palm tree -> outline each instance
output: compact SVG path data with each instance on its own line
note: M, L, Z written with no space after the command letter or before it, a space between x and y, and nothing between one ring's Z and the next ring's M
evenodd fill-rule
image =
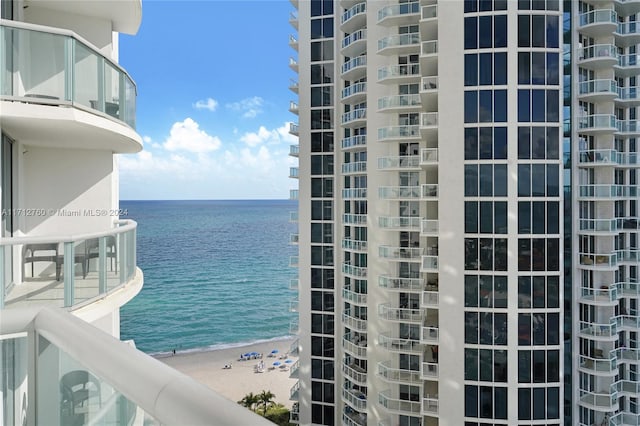
M274 405L274 401L275 395L270 391L264 391L264 390L258 395L257 396L257 404L258 406L262 405L263 407L263 416L265 415L268 408Z
M250 393L244 396L242 400L238 401L238 403L245 407L251 409L249 410L255 411L255 406L261 402L261 400L258 395L254 395L251 391Z

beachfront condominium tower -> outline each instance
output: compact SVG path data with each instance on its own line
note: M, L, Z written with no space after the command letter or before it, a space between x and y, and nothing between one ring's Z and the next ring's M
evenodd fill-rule
M299 144L291 150L299 159L298 301L300 362L291 396L297 401L291 418L300 424L385 425L639 425L638 272L638 128L637 123L640 27L636 22L640 1L476 0L363 1L359 0L291 0L295 9L289 20L298 33L289 40L296 53L289 63L297 76L291 87L298 97L291 110L299 116L291 131L299 136Z

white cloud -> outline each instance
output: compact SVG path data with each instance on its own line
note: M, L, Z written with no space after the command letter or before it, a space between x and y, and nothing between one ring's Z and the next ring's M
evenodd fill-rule
M244 112L242 116L245 118L254 118L259 114L263 112L262 108L264 101L261 97L255 96L251 98L247 98L237 102L231 103L226 104L226 107L232 110L237 111L242 111Z
M167 151L186 151L196 153L203 153L217 150L222 145L219 137L211 136L204 131L200 129L198 123L187 117L184 121L174 123L170 131L170 134L163 146Z
M218 103L217 101L211 98L207 98L206 100L199 100L192 106L196 109L206 109L213 112L217 109Z
M240 140L249 146L254 147L263 143L272 145L276 144L285 143L291 144L297 142L297 138L293 135L289 134L289 124L288 122L276 129L268 130L262 125L257 132L252 132L246 133L240 137Z

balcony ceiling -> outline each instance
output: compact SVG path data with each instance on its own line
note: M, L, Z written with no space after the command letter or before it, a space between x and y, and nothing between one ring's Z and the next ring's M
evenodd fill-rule
M101 0L24 0L24 7L34 7L47 9L79 15L90 16L110 20L112 24L113 31L132 35L138 32L142 17L142 0L121 0L117 1Z
M134 153L142 150L142 139L133 129L121 122L76 108L70 107L46 105L36 105L19 102L1 101L0 106L2 113L0 120L0 125L3 131L12 138L29 145L49 147L81 149L94 149L110 151L117 153Z

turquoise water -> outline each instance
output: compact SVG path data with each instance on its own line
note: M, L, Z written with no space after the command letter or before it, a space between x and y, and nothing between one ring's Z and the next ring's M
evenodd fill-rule
M127 210L127 218L137 221L137 261L144 274L144 286L139 295L121 309L121 339L134 339L138 348L148 353L199 350L232 346L264 340L286 338L289 333L289 324L295 315L289 312L289 302L294 294L289 288L289 281L296 272L288 266L289 257L298 253L289 243L289 235L296 231L295 224L289 223L289 212L297 210L297 202L280 200L237 201L121 201L120 208Z

